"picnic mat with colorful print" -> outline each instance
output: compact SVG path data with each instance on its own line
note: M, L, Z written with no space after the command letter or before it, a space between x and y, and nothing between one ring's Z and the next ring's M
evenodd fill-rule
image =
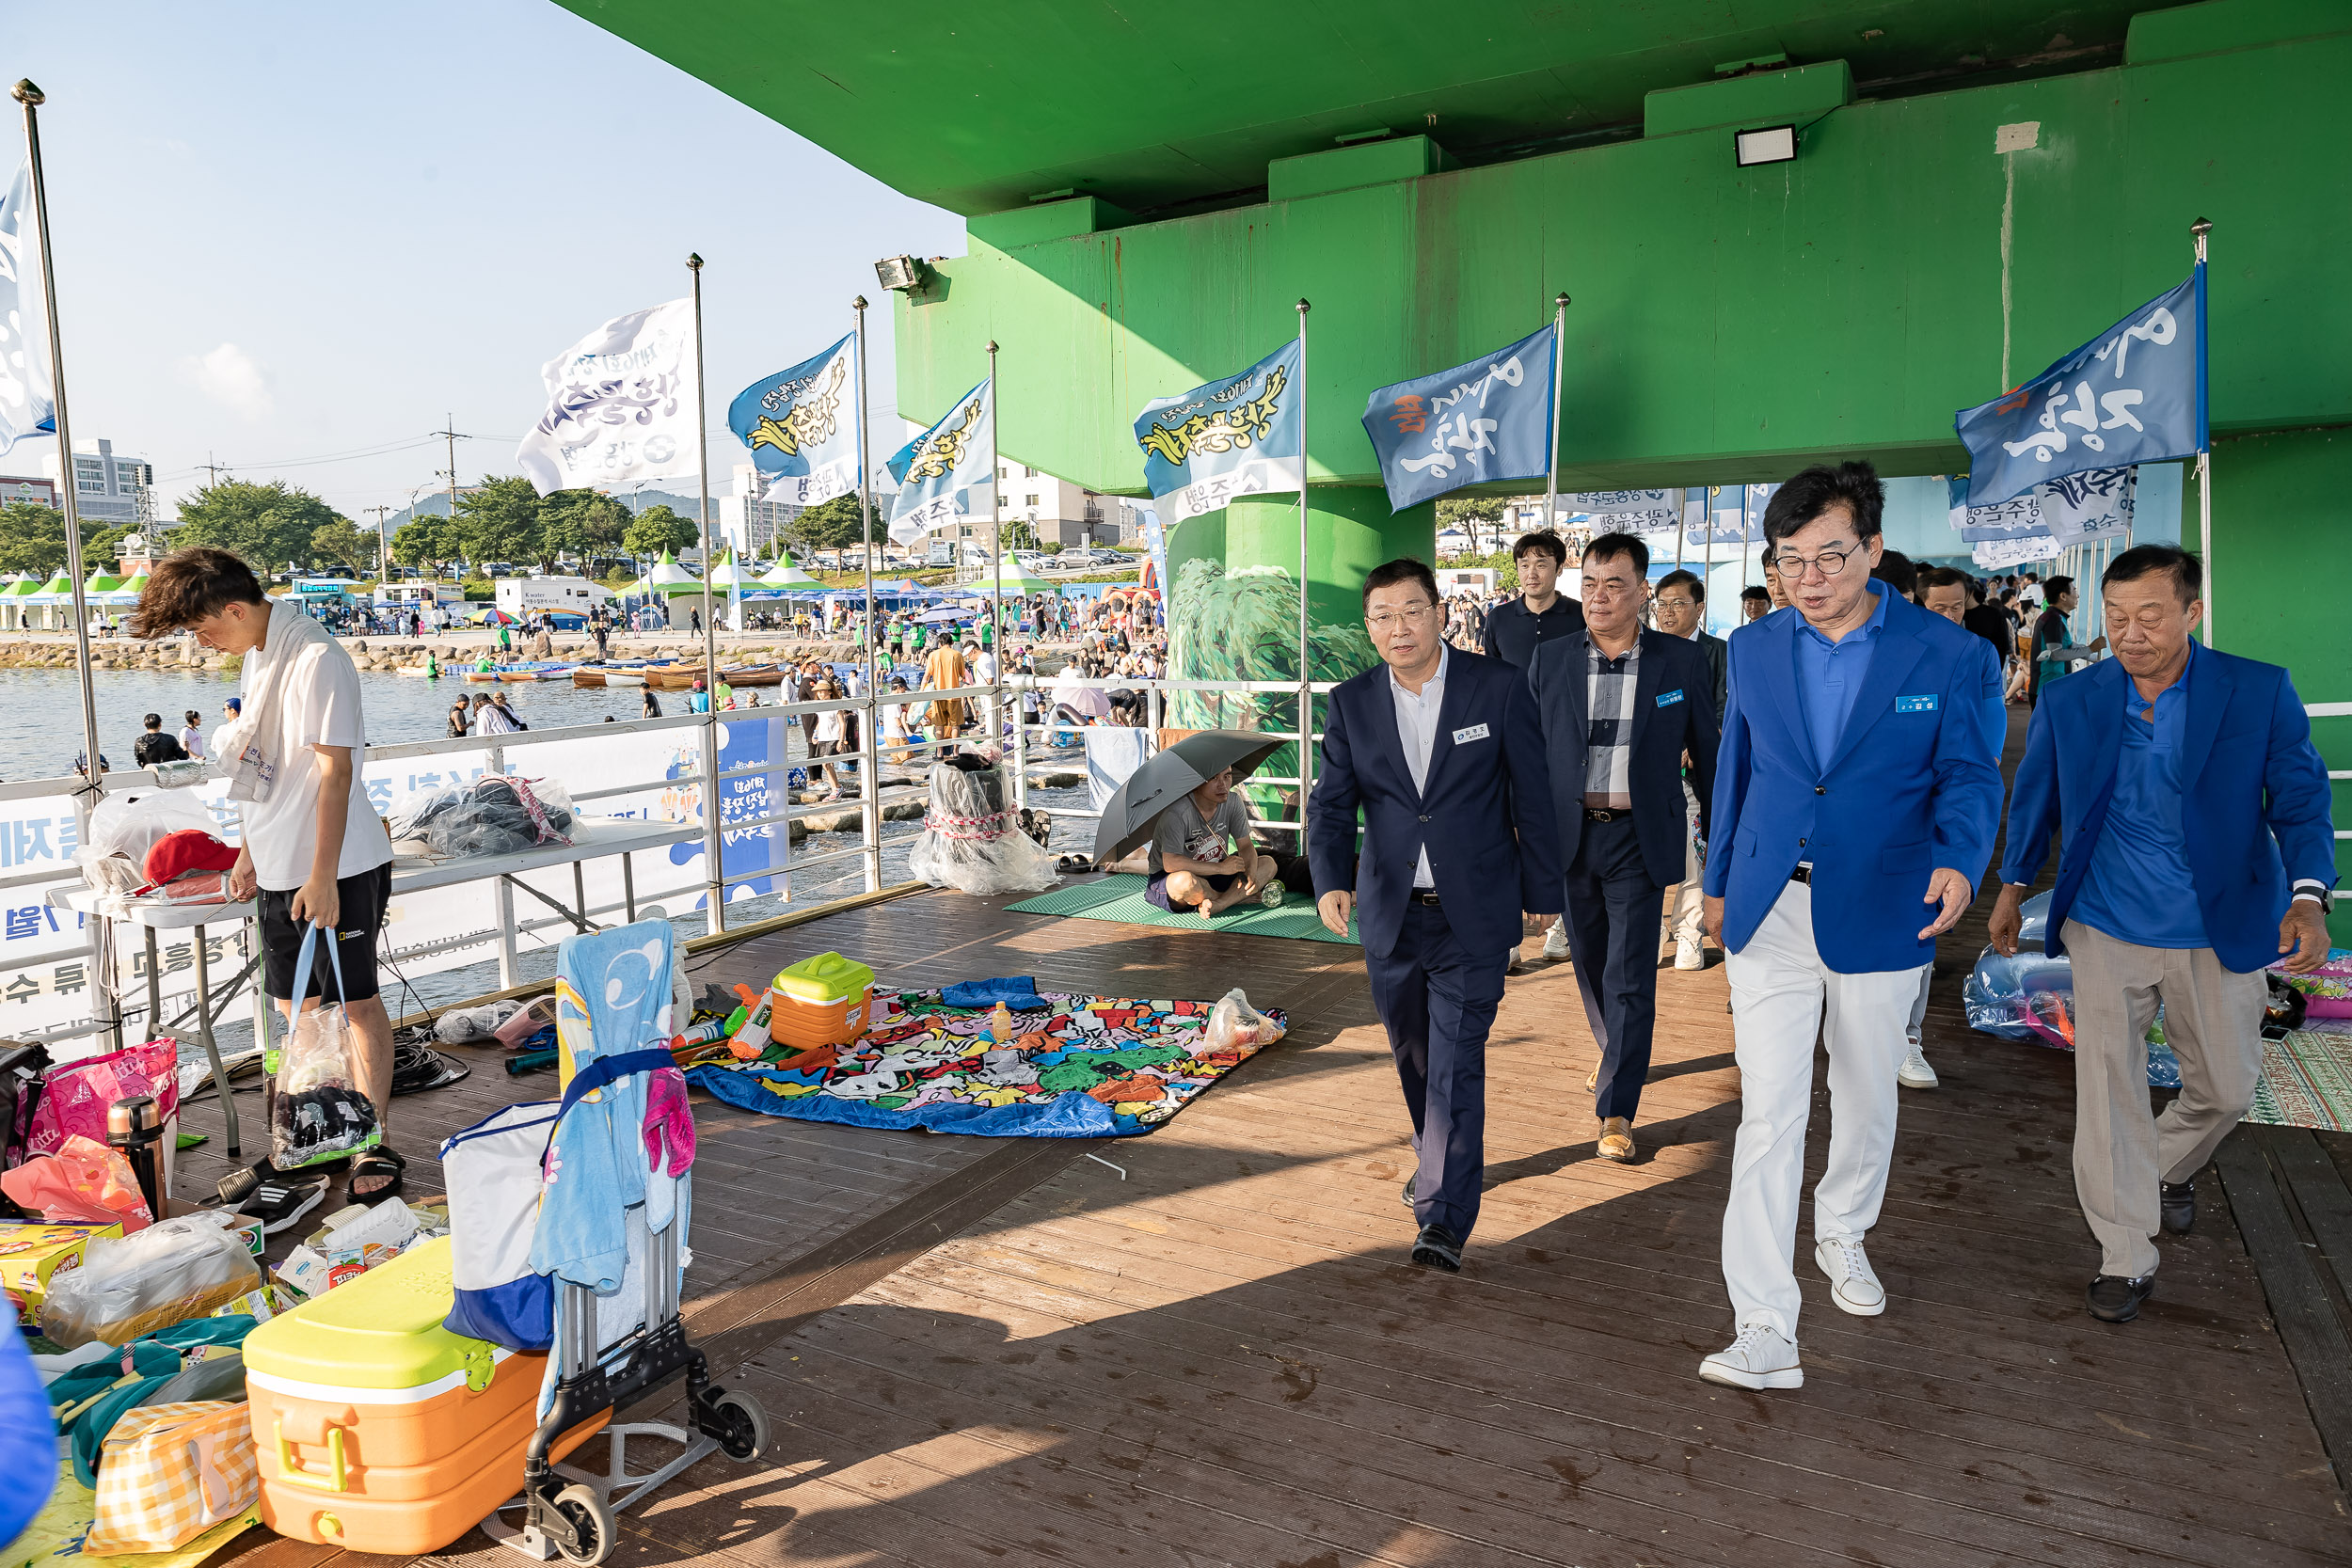
M2242 1119L2248 1122L2336 1131L2352 1131L2352 1031L2330 1029L2290 1032L2282 1040L2265 1040L2263 1070L2252 1105Z
M1120 999L1041 991L1039 1009L1012 1010L1013 1035L1001 1048L989 1032L993 1008L949 1006L937 990L875 997L876 1022L854 1045L794 1053L787 1047L771 1048L782 1059L707 1064L688 1069L688 1080L725 1102L759 1113L862 1126L990 1136L1093 1137L1136 1135L1152 1131L1263 1046L1249 1042L1213 1052L1205 1047L1212 1001ZM1279 1028L1287 1022L1279 1010L1264 1009L1262 1015Z

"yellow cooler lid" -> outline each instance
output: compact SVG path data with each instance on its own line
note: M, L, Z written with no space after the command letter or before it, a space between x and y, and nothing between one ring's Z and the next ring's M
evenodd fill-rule
M423 1243L339 1287L256 1327L243 1345L246 1366L263 1374L309 1383L355 1388L403 1389L429 1385L460 1370L486 1374L493 1348L485 1341L451 1333L441 1323L453 1306L451 1243L445 1236Z
M873 984L873 973L868 967L832 952L814 955L779 972L772 982L775 990L797 1000L818 1004L832 1004L857 997Z

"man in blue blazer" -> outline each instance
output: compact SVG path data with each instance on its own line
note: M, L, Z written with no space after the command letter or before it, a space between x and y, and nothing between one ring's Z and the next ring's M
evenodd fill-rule
M1795 1334L1801 1297L1792 1268L1817 1033L1827 1043L1833 1123L1826 1171L1814 1192L1815 1258L1838 1308L1859 1316L1883 1313L1886 1300L1863 1244L1878 1217L1890 1166L1906 1021L1940 934L1965 911L1992 851L2002 793L1996 752L1983 718L2001 679L1989 643L1870 579L1882 552L1883 487L1867 463L1808 467L1776 492L1765 512L1766 551L1794 609L1734 631L1705 877L1706 921L1726 954L1743 1101L1724 1228L1724 1270L1739 1329L1733 1344L1702 1362L1703 1378L1755 1389L1802 1386Z
M1677 634L1643 628L1638 618L1646 595L1648 551L1637 537L1610 532L1588 544L1581 564L1583 630L1541 645L1529 673L1541 720L1566 874L1564 923L1589 1025L1602 1055L1594 1076L1598 1155L1628 1163L1637 1154L1631 1129L1647 1072L1655 1023L1659 926L1663 888L1683 879L1689 837L1681 764L1689 756L1703 822L1712 790L1717 737L1712 669L1704 646Z
M2103 1258L2087 1295L2091 1313L2106 1322L2130 1322L2153 1288L2156 1228L2185 1233L2195 1222L2195 1178L2251 1101L2260 1075L2267 964L2305 973L2325 961L2335 857L2328 770L2311 742L2308 719L2285 669L2204 648L2189 638L2202 612L2201 562L2174 546L2150 544L2116 556L2101 583L2112 658L2042 687L2013 790L1992 942L2005 955L2017 951L2023 897L2045 862L2053 828L2064 831L2044 945L2051 956L2070 955L2074 979L2077 1101L2074 1164L2079 1201ZM2160 1117L2150 1116L2145 1039L2160 1002L2183 1090Z
M1330 694L1320 766L1307 811L1310 860L1323 924L1343 936L1356 917L1375 1006L1388 1031L1412 1125L1419 1164L1404 1193L1421 1226L1411 1261L1454 1272L1479 1212L1484 1161L1485 1046L1523 927L1521 912L1557 914L1563 887L1546 761L1534 702L1521 673L1501 661L1446 647L1435 576L1420 562L1403 559L1374 569L1363 585L1366 626L1384 664L1338 685ZM1365 832L1359 855L1356 837L1359 808Z

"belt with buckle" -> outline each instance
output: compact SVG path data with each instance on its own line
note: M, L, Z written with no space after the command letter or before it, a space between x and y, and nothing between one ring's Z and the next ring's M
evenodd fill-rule
M1440 907L1439 895L1435 890L1415 888L1409 895L1410 901L1431 907Z
M1810 885L1813 876L1813 869L1809 864L1800 863L1793 868L1789 877L1789 881Z
M1583 808L1583 816L1586 821L1606 823L1624 818L1630 818L1631 808L1599 808L1587 806Z

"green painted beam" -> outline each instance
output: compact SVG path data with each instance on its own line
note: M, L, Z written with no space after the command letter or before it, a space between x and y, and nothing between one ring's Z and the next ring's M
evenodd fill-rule
M1795 63L1851 60L1856 79L1912 91L1920 78L2017 61L2043 70L2121 43L2138 0L1555 0L1540 6L1430 6L1423 0L1354 0L1350 5L1113 6L1095 0L998 0L985 7L907 0L883 8L753 0L558 0L569 9L710 84L908 195L967 215L1015 209L1039 194L1067 189L1142 211L1263 188L1269 161L1333 148L1336 138L1377 128L1433 135L1457 154L1527 139L1640 124L1647 91L1711 81L1718 63L1783 55Z

